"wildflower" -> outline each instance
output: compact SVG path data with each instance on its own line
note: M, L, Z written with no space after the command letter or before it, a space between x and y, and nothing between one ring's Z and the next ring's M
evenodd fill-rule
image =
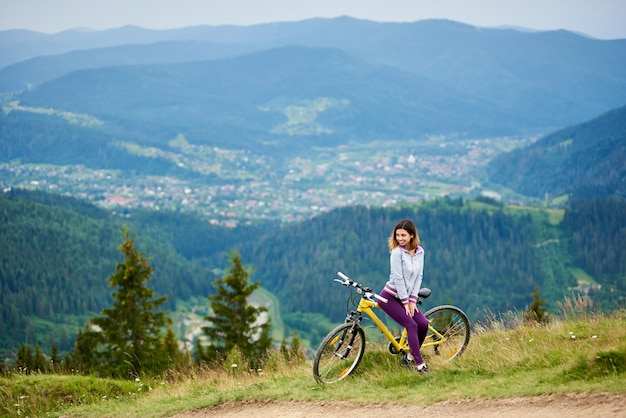
M239 366L237 364L233 364L232 363L231 368L236 368Z
M138 382L140 381L140 378L136 377L138 378L135 378L135 381Z
M593 335L592 338L592 339L596 339L597 337L597 335Z

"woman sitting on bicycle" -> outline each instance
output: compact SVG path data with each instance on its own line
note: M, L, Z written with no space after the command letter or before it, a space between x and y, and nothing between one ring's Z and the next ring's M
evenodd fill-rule
M410 220L401 220L396 225L389 238L390 262L390 277L379 295L388 299L388 303L379 303L380 308L399 324L407 329L407 337L411 352L405 355L402 360L404 364L414 368L421 373L427 373L429 369L422 358L420 350L428 329L429 322L417 306L418 292L422 283L424 262L424 251L420 245L420 240L414 223Z

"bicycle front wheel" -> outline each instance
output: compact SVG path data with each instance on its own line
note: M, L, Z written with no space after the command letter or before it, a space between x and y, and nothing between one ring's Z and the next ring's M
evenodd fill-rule
M337 382L343 379L352 373L358 366L363 356L365 348L365 334L362 328L356 323L345 323L338 326L329 333L324 339L317 350L313 365L313 373L316 380L321 383L329 384Z
M469 342L470 336L470 326L468 317L462 310L454 306L448 305L443 305L431 309L424 314L429 321L430 325L424 346L433 346L435 354L446 360L450 360L462 354Z

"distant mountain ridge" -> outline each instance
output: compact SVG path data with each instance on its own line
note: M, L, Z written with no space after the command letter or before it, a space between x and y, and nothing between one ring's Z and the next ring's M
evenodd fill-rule
M222 44L200 41L165 41L151 44L143 45L133 44L73 51L60 54L34 57L18 63L11 64L0 70L0 91L26 90L74 71L87 69L116 66L164 63L191 62L219 58L223 58L257 50L254 46L242 45Z
M43 49L38 55L51 54L66 45L63 52L82 50L87 54L83 68L91 68L96 52L86 50L108 46L132 45L138 50L144 47L153 53L145 53L145 63L163 62L170 46L167 41L190 42L199 47L199 42L210 42L216 49L205 59L218 59L240 52L260 51L290 45L340 49L367 62L398 68L458 89L493 109L500 109L518 114L519 126L556 128L579 122L626 103L626 40L605 41L586 38L567 31L529 32L501 29L485 29L446 20L427 20L410 23L382 23L342 17L333 19L318 19L247 26L202 26L162 31L155 31L132 27L88 33L68 31L53 35L26 33L24 42L18 42L14 33L0 32L0 44L5 48L30 48L29 38L36 38L35 44ZM98 54L107 54L114 65L123 64L123 58L115 59L112 49L106 48ZM0 70L0 79L9 78L3 71L24 72L19 67ZM68 56L67 61L76 63L76 57ZM47 42L52 42L50 49L46 50ZM77 67L68 64L68 71ZM158 42L163 42L161 54ZM13 83L10 89L20 88ZM179 57L178 62L189 60Z
M127 130L139 132L149 123L162 133L154 140L164 142L181 132L193 143L232 144L236 138L220 136L222 127L233 130L239 138L245 139L248 147L254 142L281 137L271 132L280 124L288 122L283 113L288 106L302 106L320 99L329 98L346 105L317 111L317 120L326 130L322 137L332 136L341 143L349 140L366 141L379 138L402 139L419 135L479 131L499 134L515 128L515 115L502 113L492 108L490 118L483 117L484 107L472 98L454 89L390 67L375 66L354 58L340 50L303 47L284 47L216 61L161 65L126 66L74 72L22 94L21 103L28 106L57 108L72 112L89 114L110 123L122 123Z

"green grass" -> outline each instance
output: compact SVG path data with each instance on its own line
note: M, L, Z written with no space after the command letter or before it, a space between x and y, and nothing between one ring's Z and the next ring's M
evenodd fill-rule
M551 225L558 225L562 220L566 210L559 208L553 208L537 207L525 205L521 206L506 206L502 208L498 207L494 207L481 202L470 201L468 203L470 207L491 210L503 210L508 214L513 215L517 214L522 215L529 215L539 220L544 219Z
M14 373L0 379L0 415L5 416L56 416L55 411L71 408L78 408L82 405L102 405L120 402L124 404L130 403L138 397L140 386L139 382L96 378L96 377L73 375L51 375Z
M591 276L583 270L579 268L570 268L570 270L572 274L579 283L583 282L591 284L598 284L596 280Z
M48 107L44 108L24 106L19 105L18 100L5 104L2 108L5 113L8 113L12 111L19 111L42 114L60 117L64 119L69 123L84 126L101 126L105 123L92 115L75 113L52 109Z
M450 362L441 361L431 352L425 350L424 355L432 371L429 375L419 375L402 367L398 358L389 354L384 346L373 343L367 347L364 358L355 374L336 384L327 386L316 383L312 375L310 363L288 364L276 354L268 362L264 370L249 371L225 365L224 370L212 368L172 370L162 379L115 380L71 375L27 375L16 373L0 378L0 415L11 416L121 417L126 416L163 417L187 410L215 407L226 402L257 401L337 401L391 403L405 406L468 399L497 399L548 394L599 393L626 394L626 311L618 311L610 315L590 314L575 302L563 305L564 319L543 326L522 324L518 318L476 325L468 348L462 356Z

